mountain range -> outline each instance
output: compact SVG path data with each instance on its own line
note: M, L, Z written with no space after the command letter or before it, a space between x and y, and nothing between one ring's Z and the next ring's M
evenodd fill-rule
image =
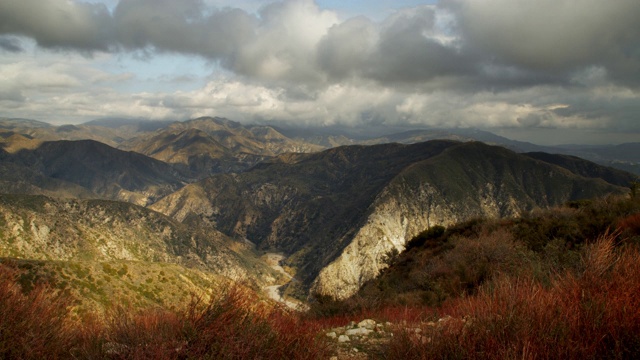
M0 183L2 187L0 227L1 256L26 260L102 263L125 261L153 264L164 263L217 276L250 279L256 288L283 281L263 260L263 253L282 253L293 280L284 287L287 294L301 299L313 294L342 299L351 296L386 268L391 257L405 250L409 239L434 226L448 226L468 219L513 217L571 201L627 193L638 176L571 155L552 154L533 144L514 142L480 130L419 130L357 140L344 134L311 134L262 125L246 126L223 118L202 118L181 122L151 124L143 121L103 120L80 125L58 126L27 120L0 119ZM604 159L632 165L639 160L633 143L614 147L570 148L567 152L594 153Z

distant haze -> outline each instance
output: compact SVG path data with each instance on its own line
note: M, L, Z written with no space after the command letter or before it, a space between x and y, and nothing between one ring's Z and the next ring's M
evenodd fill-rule
M480 128L514 139L542 144L582 143L603 144L640 141L640 2L636 0L549 0L527 1L508 0L370 1L290 0L279 1L233 0L0 0L0 117L36 119L57 124L78 123L105 117L181 120L203 116L219 116L246 123L267 123L315 127L343 126L354 130L373 127L412 128Z

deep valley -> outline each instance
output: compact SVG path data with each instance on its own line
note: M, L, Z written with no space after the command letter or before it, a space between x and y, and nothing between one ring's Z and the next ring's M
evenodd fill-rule
M356 141L345 136L306 137L265 125L247 126L222 118L203 118L163 124L137 122L95 123L57 127L33 121L0 119L0 266L26 293L46 288L73 299L68 309L76 320L96 313L106 317L123 304L135 310L157 308L172 314L198 298L197 304L241 300L259 318L276 300L295 305L318 333L331 326L329 319L336 316L365 317L395 306L436 307L466 296L483 296L484 286L497 286L500 276L529 278L542 284L554 284L553 274L584 273L591 242L608 237L617 239L620 250L638 245L639 175L567 154L545 152L543 148L499 139L484 132L424 130ZM623 158L613 150L591 149L613 162ZM371 356L381 349L362 343ZM409 320L387 315L390 322ZM429 321L426 310L420 326ZM200 304L188 311L202 311Z

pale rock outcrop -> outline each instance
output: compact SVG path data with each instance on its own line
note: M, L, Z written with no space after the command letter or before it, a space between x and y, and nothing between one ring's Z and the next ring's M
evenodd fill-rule
M435 225L449 226L462 220L478 216L492 217L518 214L520 210L513 201L498 202L494 194L494 185L489 184L472 199L457 204L445 201L447 199L428 183L411 185L401 179L384 190L373 203L372 208L365 225L361 227L352 240L335 260L320 271L311 288L312 293L328 296L338 299L344 299L356 293L364 283L378 276L382 270L388 266L389 257L404 250L407 242L425 229Z

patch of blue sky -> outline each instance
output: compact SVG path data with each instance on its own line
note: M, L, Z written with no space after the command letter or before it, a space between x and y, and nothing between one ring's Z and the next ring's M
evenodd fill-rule
M382 20L398 9L429 4L436 4L438 0L337 0L315 0L315 2L320 8L337 12L341 17L346 18L362 15L378 21ZM221 8L229 7L242 9L250 13L256 13L263 6L269 3L278 1L256 0L204 0L205 5ZM112 12L120 0L79 0L84 2L105 4Z
M436 4L437 0L378 0L356 1L330 0L316 0L316 3L323 9L336 11L341 17L345 18L363 15L377 21L383 20L395 11L399 9L410 7L414 7L422 5Z
M130 73L135 74L135 77L112 86L121 91L134 92L159 92L192 91L203 87L209 79L224 71L216 64L202 58L194 56L166 53L154 53L151 57L138 53L121 53L112 55L118 61L100 61L94 65L99 69L113 74Z

